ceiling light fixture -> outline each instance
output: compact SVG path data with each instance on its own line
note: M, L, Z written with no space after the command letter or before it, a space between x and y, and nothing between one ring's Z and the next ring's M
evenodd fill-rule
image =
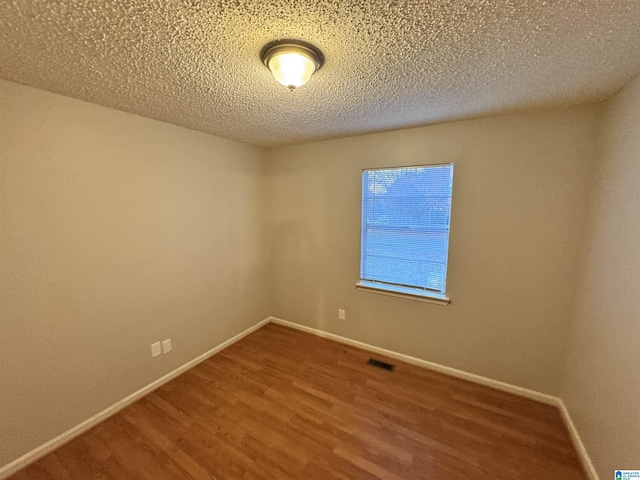
M287 87L292 91L308 82L312 75L322 66L324 59L323 54L314 46L305 42L294 40L280 40L266 44L261 53L261 58L263 62L270 70L278 82Z

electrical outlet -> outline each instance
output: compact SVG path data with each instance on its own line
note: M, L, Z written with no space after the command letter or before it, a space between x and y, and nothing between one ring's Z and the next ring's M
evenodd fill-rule
M339 309L338 312L338 316L339 320L345 320L346 318L346 313L344 309Z
M151 345L151 355L152 357L156 357L160 355L162 352L161 342L156 342L152 344Z
M162 353L165 354L171 351L172 350L172 346L171 339L167 339L163 341L162 342Z

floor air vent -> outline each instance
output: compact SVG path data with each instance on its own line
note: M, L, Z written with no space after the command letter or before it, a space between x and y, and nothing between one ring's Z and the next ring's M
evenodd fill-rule
M370 358L367 363L369 365L386 370L390 371L394 371L395 367L396 366L391 364L372 358Z

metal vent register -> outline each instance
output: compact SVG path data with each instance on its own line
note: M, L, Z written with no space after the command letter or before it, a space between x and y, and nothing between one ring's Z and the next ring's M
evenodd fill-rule
M390 364L373 358L370 358L367 363L369 365L386 370L393 372L395 369L395 365Z

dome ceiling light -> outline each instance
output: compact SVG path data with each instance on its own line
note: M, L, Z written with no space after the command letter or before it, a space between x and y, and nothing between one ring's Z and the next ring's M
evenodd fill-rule
M322 65L324 61L324 55L314 46L305 42L294 40L281 40L267 44L261 52L261 58L263 62L270 70L277 81L288 88L292 91L308 82L311 77Z

